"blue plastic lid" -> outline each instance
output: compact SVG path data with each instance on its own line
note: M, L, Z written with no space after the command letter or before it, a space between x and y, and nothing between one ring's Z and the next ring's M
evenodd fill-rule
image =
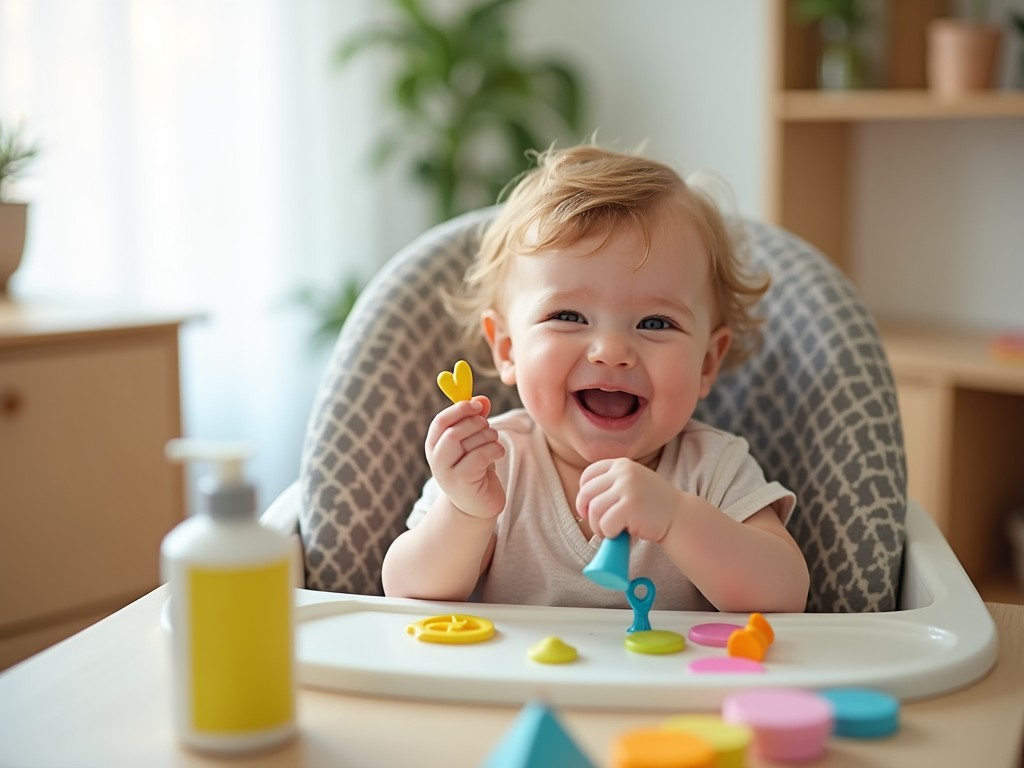
M630 585L629 573L630 539L628 532L624 531L615 537L604 539L593 559L583 569L582 573L592 581L605 588L624 592Z
M832 703L835 715L835 734L842 737L859 738L879 738L891 735L898 731L900 703L895 697L882 691L868 688L836 688L819 691L820 695Z

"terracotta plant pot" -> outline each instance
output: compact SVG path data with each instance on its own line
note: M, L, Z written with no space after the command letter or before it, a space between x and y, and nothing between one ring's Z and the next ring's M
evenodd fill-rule
M18 268L21 262L24 249L26 232L27 212L28 204L22 203L0 202L0 297L8 294L8 281Z
M955 98L970 92L993 88L1002 33L998 26L953 19L934 19L928 26L927 71L929 87L941 98Z

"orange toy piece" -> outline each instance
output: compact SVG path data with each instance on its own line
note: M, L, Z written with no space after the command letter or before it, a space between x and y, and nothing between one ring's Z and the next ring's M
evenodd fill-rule
M727 651L729 656L736 657L741 657L757 661L763 660L767 650L768 644L764 636L755 628L748 626L743 629L734 631L730 636L727 643Z
M774 642L775 637L773 629L765 617L760 613L755 612L751 614L748 620L748 626L757 629L766 639L769 646Z
M613 745L611 765L615 768L714 768L716 759L714 749L707 741L693 734L685 732L654 728L639 728L622 733Z
M750 617L746 626L742 629L734 631L729 637L727 644L727 651L729 656L747 658L758 662L763 660L769 647L774 641L775 635L771 626L762 614L754 612Z

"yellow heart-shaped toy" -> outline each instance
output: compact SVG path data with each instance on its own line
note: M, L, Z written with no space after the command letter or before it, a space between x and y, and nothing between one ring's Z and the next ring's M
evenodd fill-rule
M462 359L455 363L453 372L443 371L437 375L437 383L442 392L454 403L472 398L473 382L472 370L467 362Z

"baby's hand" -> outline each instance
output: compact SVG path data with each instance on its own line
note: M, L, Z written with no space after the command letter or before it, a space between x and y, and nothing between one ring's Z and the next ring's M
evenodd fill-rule
M431 422L425 442L425 453L434 477L443 492L456 507L470 516L483 518L496 517L505 506L505 493L495 471L495 462L504 456L505 450L487 419L491 408L489 399L482 395L458 402L439 412Z
M676 510L681 502L681 491L666 479L644 466L626 458L600 460L588 466L581 475L576 504L577 513L588 520L592 529L609 539L626 530L635 537L656 542L662 541L667 534Z

